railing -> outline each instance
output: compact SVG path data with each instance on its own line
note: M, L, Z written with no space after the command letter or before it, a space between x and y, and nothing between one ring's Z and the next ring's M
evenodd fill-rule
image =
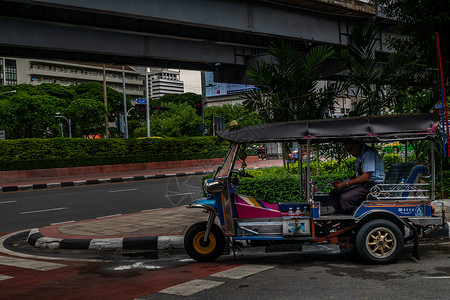
M430 185L427 183L416 183L412 184L401 183L397 184L378 184L372 187L370 191L369 200L371 196L377 200L419 200L426 201L430 200Z

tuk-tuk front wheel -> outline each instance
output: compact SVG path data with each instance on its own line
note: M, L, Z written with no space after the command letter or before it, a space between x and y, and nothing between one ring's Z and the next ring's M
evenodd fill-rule
M197 261L202 262L209 261L213 261L219 257L223 253L225 246L225 237L220 227L213 223L206 243L204 242L204 238L206 231L207 221L196 223L190 227L187 231L185 235L184 242L184 246L187 253L190 257Z
M371 221L370 221L362 226L359 231L356 238L356 243L357 251L364 260L370 263L377 264L387 264L395 262L396 260L403 250L404 240L402 232L397 225L390 221L382 219L376 219Z

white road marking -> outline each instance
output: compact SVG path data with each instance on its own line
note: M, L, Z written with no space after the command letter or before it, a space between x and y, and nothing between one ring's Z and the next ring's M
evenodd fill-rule
M177 193L165 195L164 197L180 196L183 195L189 195L193 194L192 192L188 192L186 193Z
M0 264L5 265L35 270L44 271L56 269L63 267L67 266L66 265L57 263L47 262L32 260L18 258L12 257L0 256Z
M212 274L209 276L216 277L234 279L239 279L256 274L257 273L271 269L275 267L276 266L270 265L259 265L247 264L249 265L244 265L240 266L220 272Z
M73 220L71 221L66 221L60 222L52 223L49 225L56 225L69 223L73 223L76 221Z
M111 193L120 192L126 192L131 191L138 190L138 188L133 188L129 189L115 190L107 191Z
M14 203L18 201L10 200L12 201L4 201L0 202L0 204Z
M216 281L199 279L194 280L190 281L170 287L159 291L160 293L183 296L189 296L201 291L219 286L226 282L220 282Z
M62 210L69 209L66 207L61 207L59 208L55 208L49 209L39 210L24 212L20 212L20 214L28 214L37 213L53 211Z
M149 270L157 269L161 269L161 266L153 265L148 265L142 262L136 262L136 263L125 265L114 267L113 270L118 271L135 269L142 270L142 269Z
M111 215L98 217L96 219L110 218L111 217L120 216L123 214L115 214Z
M147 212L161 210L164 208L154 208L156 209L142 210L140 211L142 212Z
M3 275L0 274L0 281L12 278L14 277Z
M450 276L439 276L435 277L429 276L431 277L425 277L423 278L430 279L450 279Z

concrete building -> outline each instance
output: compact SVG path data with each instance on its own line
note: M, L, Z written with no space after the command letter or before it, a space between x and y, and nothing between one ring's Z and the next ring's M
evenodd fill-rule
M103 83L103 65L97 64L42 60L33 59L11 58L0 58L0 85L30 84L34 85L38 85L42 83L57 83L63 85L67 85L78 84L82 82L96 82ZM144 76L131 67L125 65L125 73L126 93L133 98L142 98L144 95ZM106 82L107 86L121 92L123 91L123 84L122 67L113 65L105 65L106 77Z
M150 98L158 99L167 94L179 94L184 93L184 83L180 79L180 70L164 69L156 69L150 68L149 75L149 90Z

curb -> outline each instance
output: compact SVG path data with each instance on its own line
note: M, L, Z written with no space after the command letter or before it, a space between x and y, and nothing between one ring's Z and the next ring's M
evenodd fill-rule
M133 237L94 239L64 239L48 237L43 236L37 228L30 230L27 240L29 244L35 247L44 249L89 250L101 251L122 250L146 250L150 251L167 250L177 250L184 249L184 235L164 236ZM450 238L450 222L446 222L441 229L439 229L426 237L428 238Z
M184 249L184 236L180 235L172 236L160 236L138 237L109 238L101 239L64 239L48 237L43 236L37 228L30 230L27 240L29 244L37 248L50 249L93 250L97 251L118 250L146 250L151 251Z
M156 179L166 178L171 177L181 177L197 175L204 175L216 172L214 171L199 171L195 172L176 173L162 174L158 174L138 176L128 177L121 177L101 179L97 179L76 181L69 181L56 183L38 184L26 185L10 186L0 187L0 192L6 192L28 190L42 189L51 188L72 187L74 186L89 185L105 183L113 183L133 181L138 181Z

